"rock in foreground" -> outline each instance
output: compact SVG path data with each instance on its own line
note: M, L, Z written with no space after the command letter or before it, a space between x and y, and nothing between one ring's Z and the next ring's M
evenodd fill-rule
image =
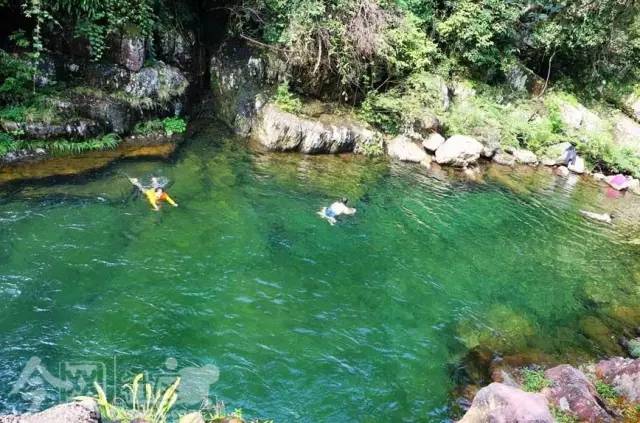
M388 155L400 161L402 161L419 163L429 159L427 154L420 144L412 141L407 137L401 135L388 142L387 149Z
M436 163L463 167L476 162L479 158L484 148L482 144L472 137L460 135L454 135L445 141L436 151Z
M90 398L85 400L59 405L35 414L14 415L0 416L0 423L100 423L101 419L97 404Z
M628 400L634 402L640 401L640 359L628 359L618 357L599 362L596 367L596 375L608 384L612 385L617 392Z
M255 131L255 135L259 142L271 151L297 151L308 154L353 152L357 144L374 142L378 134L356 123L341 119L340 123L330 123L317 119L300 116L284 111L272 104L267 104L260 113Z
M552 383L551 387L544 391L545 395L550 402L563 411L572 414L581 421L596 423L597 422L610 422L612 418L602 405L603 403L597 393L595 386L586 377L582 372L569 365L560 365L546 371L545 375Z
M534 422L539 423L552 423L554 420L549 410L547 399L542 394L532 393L527 393L519 389L500 383L493 383L477 392L471 407L459 423L485 423L489 422L516 423Z

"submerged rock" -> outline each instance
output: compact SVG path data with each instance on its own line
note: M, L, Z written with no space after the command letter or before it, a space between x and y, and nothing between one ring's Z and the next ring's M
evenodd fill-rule
M357 144L374 142L380 137L377 133L356 122L352 122L346 119L341 119L338 123L294 115L284 111L273 104L267 104L261 111L256 123L255 136L261 144L271 151L298 151L309 154L353 152Z
M483 150L483 145L472 137L460 135L454 135L445 141L436 151L435 157L437 163L463 167L476 162L479 158Z
M459 423L482 423L493 422L516 423L534 422L539 423L550 423L555 422L549 409L547 400L544 395L536 393L527 393L519 389L500 383L492 383L478 392L475 397L470 408Z
M571 366L564 364L545 371L545 375L552 383L550 387L545 389L543 393L549 401L551 403L563 411L573 415L581 421L593 423L602 422L608 422L612 421L612 417L604 407L593 383L589 381L583 373Z
M613 386L617 393L621 395L630 401L635 402L640 401L640 359L628 359L618 357L599 362L596 366L596 376L608 384Z
M387 147L387 152L390 157L402 161L420 163L428 159L428 156L421 144L416 143L407 137L402 135L401 135L388 142Z

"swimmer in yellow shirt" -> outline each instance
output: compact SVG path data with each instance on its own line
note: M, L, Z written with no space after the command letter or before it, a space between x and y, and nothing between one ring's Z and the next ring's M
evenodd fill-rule
M176 207L179 205L162 189L164 188L158 186L150 188L143 187L138 178L129 178L130 182L140 190L146 197L152 208L156 211L160 210L160 202L164 201L168 203L174 207Z

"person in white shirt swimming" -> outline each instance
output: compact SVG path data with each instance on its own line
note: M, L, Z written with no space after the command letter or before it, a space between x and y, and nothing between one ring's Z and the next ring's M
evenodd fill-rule
M335 202L328 207L324 207L317 213L322 217L328 220L331 225L334 225L337 221L337 217L341 215L352 215L356 213L356 209L347 206L348 200L347 198L343 198L340 200Z

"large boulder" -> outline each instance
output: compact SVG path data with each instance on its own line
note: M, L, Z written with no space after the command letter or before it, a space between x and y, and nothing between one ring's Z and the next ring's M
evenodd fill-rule
M433 153L445 142L445 138L438 133L430 133L422 143L422 146L428 151Z
M421 144L416 143L407 137L402 135L401 135L388 142L387 147L387 152L390 157L402 161L420 163L428 159L428 156Z
M136 98L147 98L159 101L164 103L183 95L188 85L188 81L182 72L175 67L159 62L153 66L144 68L137 73L133 73L124 88L125 92Z
M143 38L139 36L123 36L120 42L119 63L131 71L136 72L140 70L144 65L145 53L145 43Z
M545 372L545 377L551 381L551 386L543 391L543 393L551 403L563 411L573 415L581 421L593 423L611 421L612 417L605 408L602 401L598 395L595 386L586 377L583 373L571 366L565 364L550 369Z
M503 151L499 151L492 156L492 160L496 163L500 165L507 166L514 166L516 162L516 160L514 156L513 155Z
M586 165L585 161L581 156L577 156L575 162L572 164L568 164L568 170L569 170L574 173L581 174L585 173L586 169Z
M422 141L427 139L431 135L440 130L440 121L430 110L423 110L419 117L417 117L410 122L409 122L404 131L404 135L416 141Z
M100 123L106 130L119 134L123 134L128 133L139 118L139 113L125 101L108 97L84 96L78 96L75 101L79 111L85 116Z
M567 142L557 143L546 148L542 158L542 164L549 166L564 165L566 158L566 151L571 147L571 143Z
M56 406L35 414L13 415L0 416L0 423L100 423L101 419L97 404L93 399L86 399Z
M359 123L341 119L339 124L335 123L335 119L329 121L299 116L282 110L274 104L267 104L261 110L255 124L254 135L261 144L271 151L298 151L308 154L333 153L352 152L359 143L372 143L379 138L379 134L368 129Z
M536 155L532 152L528 150L524 149L515 149L511 151L516 162L520 164L531 165L538 165L538 159Z
M541 92L544 85L544 80L537 75L523 64L518 62L514 63L510 63L506 65L504 71L507 83L514 91L527 92L537 95Z
M618 113L613 118L613 130L614 140L617 145L623 148L629 149L634 152L640 157L640 123L638 123L622 113Z
M626 113L636 121L640 123L640 91L638 90L627 96L623 100L623 107Z
M183 70L188 70L193 60L193 51L195 44L195 34L191 31L184 32L175 30L177 31L167 31L161 35L159 45L159 53L161 58L168 63L173 64Z
M599 362L596 366L596 376L608 384L613 386L617 393L621 395L630 401L635 402L640 401L640 359L632 359L616 357L611 359Z
M263 101L260 97L270 81L278 80L280 75L277 66L268 66L269 60L263 53L257 51L238 41L229 41L221 46L219 50L212 56L210 64L211 86L214 105L218 118L232 129L237 134L246 136L251 132L254 119Z
M554 421L549 409L547 400L544 395L537 393L527 393L517 388L500 383L492 383L478 392L475 397L470 408L459 423L485 423L489 422L504 423L553 423Z
M436 151L435 157L437 163L456 166L466 166L477 161L484 148L482 144L474 138L462 135L454 135L445 141Z
M606 130L606 124L598 115L588 109L580 103L573 103L566 101L559 104L560 117L562 121L568 128L576 130L580 129L590 132L601 132Z

